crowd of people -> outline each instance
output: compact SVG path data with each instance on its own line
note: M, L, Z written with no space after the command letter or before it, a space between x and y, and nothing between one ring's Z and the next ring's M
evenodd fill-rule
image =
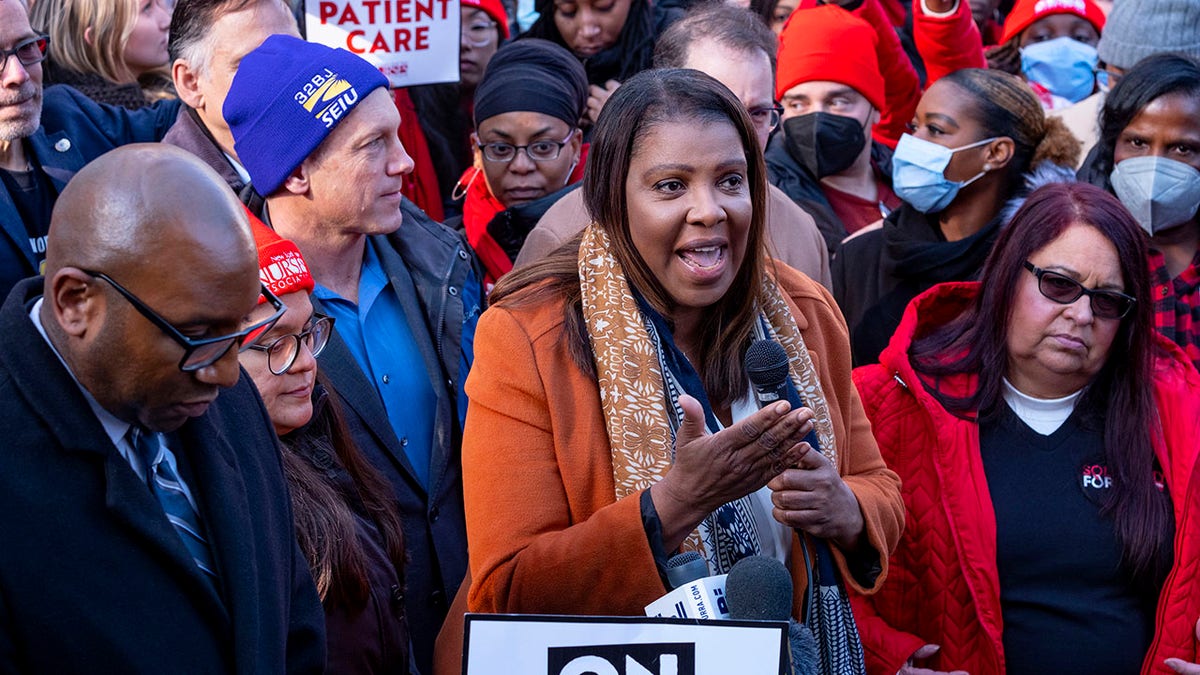
M1200 57L1200 2L1188 0L461 0L460 81L396 89L363 57L304 40L303 4L286 0L0 0L0 446L0 672L461 673L465 612L636 616L668 590L672 557L695 552L715 576L753 555L778 560L793 578L792 608L823 675L1200 674ZM747 369L747 353L765 343L779 349L779 389L765 399Z

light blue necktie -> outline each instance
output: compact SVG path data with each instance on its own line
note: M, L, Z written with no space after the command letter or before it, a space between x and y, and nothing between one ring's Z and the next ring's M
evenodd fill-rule
M132 426L129 433L131 443L146 470L146 480L152 492L163 508L165 513L199 568L214 581L217 575L210 548L204 536L199 516L183 491L178 477L164 458L158 434L137 426Z

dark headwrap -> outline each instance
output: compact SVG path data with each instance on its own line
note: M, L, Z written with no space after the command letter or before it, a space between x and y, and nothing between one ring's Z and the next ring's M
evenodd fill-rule
M500 114L517 111L542 113L563 120L572 128L578 125L586 106L588 94L588 82L582 65L567 49L548 41L537 39L527 39L511 43L499 49L490 61L484 75L475 92L474 115L476 124Z

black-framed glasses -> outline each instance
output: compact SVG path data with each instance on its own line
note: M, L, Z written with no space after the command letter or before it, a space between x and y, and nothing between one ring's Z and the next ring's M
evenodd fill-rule
M141 314L185 350L178 367L181 371L191 372L210 366L220 359L236 344L239 352L249 348L264 334L270 330L286 311L284 304L263 283L261 292L275 311L270 317L230 334L206 338L190 338L186 336L132 293L103 272L82 269L87 275L106 281Z
M0 49L0 74L4 71L9 56L15 55L22 66L32 66L44 60L47 55L50 39L49 35L37 35L21 42L9 50Z
M519 152L524 150L529 158L534 161L550 161L558 158L562 149L570 140L575 130L571 128L567 137L560 142L549 140L538 140L526 145L515 145L501 142L485 144L478 144L485 160L495 162L505 163L513 161Z
M300 352L302 344L308 348L314 358L318 356L326 346L333 331L335 318L315 313L307 329L299 333L283 335L266 345L260 344L249 345L249 349L267 353L268 367L273 374L280 376L288 372L294 364Z
M765 128L769 130L774 130L780 123L783 107L778 105L767 107L760 107L748 110L749 114L755 126Z
M1054 302L1066 305L1073 303L1085 294L1089 297L1093 314L1098 317L1106 319L1120 319L1127 315L1136 303L1136 298L1120 292L1108 290L1095 290L1086 288L1076 280L1062 274L1035 266L1026 260L1023 266L1038 279L1038 287L1041 294Z
M497 22L478 20L462 24L461 29L461 39L470 46L479 48L488 46L494 42L498 36Z

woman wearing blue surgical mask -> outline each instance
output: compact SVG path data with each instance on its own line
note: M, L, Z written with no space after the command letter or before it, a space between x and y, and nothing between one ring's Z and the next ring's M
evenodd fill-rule
M1080 171L1081 178L1112 191L1126 206L1150 238L1149 264L1154 288L1156 327L1184 349L1193 362L1200 368L1200 170L1200 62L1184 56L1165 54L1146 58L1127 71L1107 97L1101 114L1100 139Z
M989 53L989 62L992 66L1021 76L1027 81L1047 110L1058 110L1067 108L1092 95L1098 88L1097 73L1099 69L1097 46L1105 20L1105 12L1092 0L1018 0L1006 19L1000 42L1002 47Z
M902 138L893 157L893 190L904 201L878 228L847 239L832 263L834 293L850 327L855 365L874 363L894 331L909 300L938 282L974 280L1002 224L1008 203L1023 192L1031 169L1047 162L1066 174L1075 164L1080 146L1058 119L1048 118L1028 87L1014 76L990 70L961 69L937 81L923 94L909 132Z

